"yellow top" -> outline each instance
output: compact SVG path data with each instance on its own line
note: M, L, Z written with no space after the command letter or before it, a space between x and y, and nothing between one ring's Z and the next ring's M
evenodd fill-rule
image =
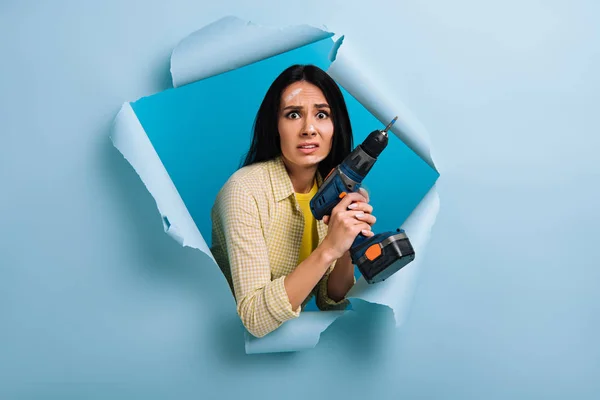
M321 310L344 310L349 303L346 298L336 302L327 295L327 280L336 263L334 261L302 305L293 311L284 286L284 278L297 267L301 248L304 255L308 247L302 245L304 233L304 215L295 195L292 184L281 157L272 160L258 163L237 170L228 180L219 192L211 212L212 224L212 254L228 282L236 300L238 313L248 332L257 337L261 337L277 329L283 322L298 317L301 310L315 294L317 307ZM315 219L317 246L327 235L327 225ZM317 173L317 188L322 182L322 177ZM314 232L308 242L314 244L315 237Z
M316 220L312 214L310 207L310 201L318 191L318 188L316 179L309 193L295 193L296 199L304 216L304 227L301 245L299 252L298 264L305 260L314 250L318 245L318 236Z

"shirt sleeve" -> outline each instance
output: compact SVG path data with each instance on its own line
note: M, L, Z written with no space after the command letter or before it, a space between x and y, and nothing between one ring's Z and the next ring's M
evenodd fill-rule
M224 243L229 263L237 306L237 311L247 331L257 337L262 337L278 328L283 322L299 316L301 306L293 310L284 286L285 275L272 281L267 246L256 201L252 196L241 184L230 180L219 194L215 203L218 218L224 232Z
M335 301L328 296L328 279L330 274L335 267L336 261L330 266L324 275L318 283L315 289L316 300L316 304L319 309L323 311L340 310L345 310L350 303L348 299L344 297L344 298L339 301ZM356 283L356 279L354 277L354 283Z

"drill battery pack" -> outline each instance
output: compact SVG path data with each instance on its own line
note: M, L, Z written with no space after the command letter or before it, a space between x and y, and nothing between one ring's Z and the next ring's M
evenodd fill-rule
M358 268L362 275L369 284L380 282L385 280L399 270L415 259L415 251L403 229L397 229L396 232L386 232L378 234L365 240L350 251L352 261Z

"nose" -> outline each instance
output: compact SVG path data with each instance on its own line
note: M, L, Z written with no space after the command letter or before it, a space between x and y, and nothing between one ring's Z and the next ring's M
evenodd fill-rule
M317 135L317 131L312 122L308 120L307 120L303 128L302 132L302 136L315 136Z

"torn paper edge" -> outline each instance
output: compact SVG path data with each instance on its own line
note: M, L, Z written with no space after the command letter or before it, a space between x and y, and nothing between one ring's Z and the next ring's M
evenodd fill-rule
M129 162L140 177L155 200L163 221L165 231L180 244L198 249L207 254L217 264L154 148L130 104L125 102L115 119L111 138L115 146ZM320 316L321 312L303 312L304 316L288 321L276 331L262 338L251 337L246 331L246 353L294 351L303 350L315 347L323 331L344 312L328 312ZM195 39L187 43L185 38L181 41L187 48L185 52L179 52L175 48L171 59L174 86L193 82L192 77L208 78L207 71L215 75L226 72L208 68L194 74L177 64L188 62L194 64L195 60L183 53L201 55L200 59L221 59L214 52L216 47L204 46L203 40L214 43L221 42L216 48L229 54L231 50L228 46L233 41L231 35L223 42L221 37L213 38L206 31L204 27L194 33ZM331 37L331 33L304 26L287 28L285 34L294 39L274 50L268 47L260 53L267 57ZM245 46L251 47L242 27L250 27L254 30L252 35L246 35L262 45L268 44L274 30L262 36L257 26L232 17L219 20L226 26L233 27L239 36L245 38ZM218 26L219 22L209 25L208 31L219 36L223 33L224 28ZM238 68L245 65L238 60L222 57L228 62L224 65L231 71L231 62ZM290 343L289 339L290 335L285 332L303 332L303 336L295 336L294 342ZM246 48L241 54L249 62L260 61L248 56ZM206 48L212 52L211 57L206 57L202 51ZM178 79L178 70L185 75L184 79ZM194 50L190 45L199 46ZM280 35L282 30L276 30Z
M398 119L391 129L393 133L432 168L437 171L432 156L429 136L425 128L409 109L399 101L392 101L386 90L366 73L366 68L361 66L360 57L356 56L352 47L348 44L341 46L344 36L342 36L336 40L335 51L330 56L331 64L327 72L334 80L354 97L371 113L385 125L397 115Z
M232 16L227 16L204 27L192 33L179 42L173 51L171 57L171 71L173 86L178 87L213 76L237 69L246 65L331 37L333 33L307 25L303 25L284 28L276 28L258 25ZM224 48L227 55L235 54L234 58L223 54Z
M131 165L137 173L149 192L154 198L163 223L164 231L181 245L195 248L207 254L214 260L212 254L187 209L180 195L167 172L144 129L131 106L130 103L124 103L114 120L110 137L114 145Z
M253 32L244 43L246 49L241 56L248 63L291 50L290 43L298 47L333 36L328 32L306 26L287 28L285 35L297 35L294 41L287 42L286 47L281 45L274 50L270 47L258 52L263 58L251 57L250 54L258 49L257 44L265 46L270 42L258 39L268 38L269 34L261 35L259 31L265 29L233 17L227 17L195 32L193 41L184 39L179 44L185 46L185 50L178 51L179 46L174 49L171 61L174 86L179 86L222 73L246 65L238 59L219 57L214 53L232 51L228 46L234 37L246 37L244 27L252 26ZM134 168L156 201L166 232L182 245L199 249L215 260L205 242L129 103L125 103L116 118L112 138L114 144ZM374 87L356 77L362 77L356 65L350 62L345 48L341 58L338 53L343 37L333 43L330 59L334 61L327 72L380 120L388 120L389 100L380 93L376 96ZM363 289L360 278L349 297L387 306L393 309L397 326L403 321L412 301L405 294L400 301L389 301L377 287L386 288L385 293L393 293L392 298L398 297L398 293L413 293L416 272L402 280L392 278L405 272L419 270L417 259L386 281ZM265 352L276 348L283 352L280 340L289 331L303 331L311 337L288 347L298 350L312 348L318 343L321 333L342 314L336 315L313 330L301 328L315 325L307 322L311 315L304 312L308 316L288 321L275 332L259 339L246 335L246 352ZM407 110L395 104L393 112L396 116L400 109L399 119L392 131L433 168L427 137L421 134L425 130L413 129L416 121ZM429 232L437 214L437 208L434 213L429 204L426 214L434 217L430 225L406 229L412 244L419 232ZM223 35L227 25L234 28L235 36L227 35L227 43L210 35ZM219 59L218 67L205 67L196 60ZM221 43L222 47L205 46L213 40ZM412 212L403 227L416 219ZM212 58L206 57L203 52L205 47L211 52ZM192 68L200 66L200 72L194 72ZM430 191L438 198L434 186ZM184 67L186 63L190 63L189 69Z
M417 285L416 285L431 234L431 230L435 222L440 206L439 196L434 185L401 226L406 232L415 251L415 259L385 281L370 285L361 277L347 295L349 299L356 298L374 304L380 304L388 307L393 311L396 327L400 326L406 321Z
M330 311L326 312L314 311L304 311L295 319L293 324L284 323L276 330L261 338L256 338L245 330L245 350L247 354L268 353L291 352L299 351L314 348L319 341L322 333L338 318L353 311L348 310L344 311Z
M393 101L383 88L363 72L367 69L360 66L360 58L355 55L350 45L341 46L344 36L337 39L330 57L332 63L327 71L336 81L341 86L383 123L398 115L398 120L390 130L432 168L437 171L431 152L429 135L424 127L405 105L398 101ZM389 307L393 311L396 327L402 325L407 319L423 259L432 228L439 212L439 196L435 183L402 225L415 251L415 259L410 263L385 281L370 286L361 276L346 297L363 300L372 304L378 304Z

